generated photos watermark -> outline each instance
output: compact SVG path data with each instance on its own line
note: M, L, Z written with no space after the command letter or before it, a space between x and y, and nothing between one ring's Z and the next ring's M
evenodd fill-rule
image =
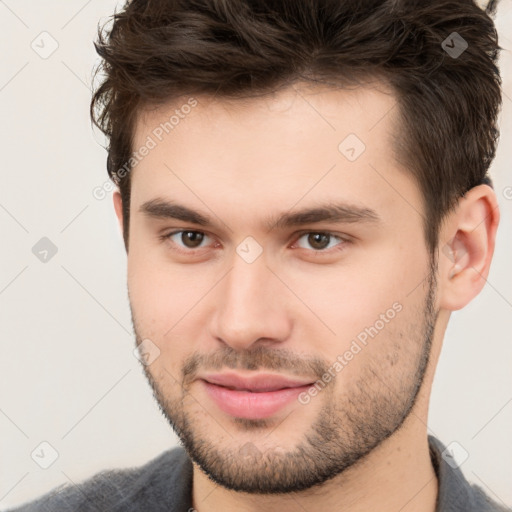
M369 338L373 339L390 323L403 308L402 304L398 302L394 302L391 308L388 308L385 313L381 313L376 321L370 327L366 327L352 340L349 348L343 354L339 354L334 362L328 369L326 373L305 391L299 394L298 399L299 403L305 405L309 403L313 397L317 396L319 392L325 388L328 383L336 377L354 358L358 354L368 345Z

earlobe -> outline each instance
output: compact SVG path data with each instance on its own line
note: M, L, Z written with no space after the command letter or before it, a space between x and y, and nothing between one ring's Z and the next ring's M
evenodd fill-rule
M460 201L456 210L445 223L440 238L442 242L444 236L445 243L441 242L439 256L439 273L440 307L453 311L463 308L481 291L486 282L494 250L496 233L499 222L499 210L495 193L492 188L487 185L480 185L470 190Z

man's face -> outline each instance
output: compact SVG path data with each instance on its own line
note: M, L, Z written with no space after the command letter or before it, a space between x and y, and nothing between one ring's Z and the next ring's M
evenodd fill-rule
M151 145L150 153L133 169L128 262L129 297L137 341L149 356L145 370L159 404L195 462L218 483L235 490L265 493L301 490L331 478L363 457L401 425L413 406L425 372L435 321L435 281L423 235L421 191L395 160L391 141L397 109L393 96L367 87L351 91L299 88L240 104L200 97L192 109L186 101L148 112L139 119L133 149ZM168 202L199 213L208 223L167 217L156 202ZM346 208L337 219L314 214L290 217L297 212L341 205ZM157 129L179 110L169 134ZM290 222L277 222L284 215Z

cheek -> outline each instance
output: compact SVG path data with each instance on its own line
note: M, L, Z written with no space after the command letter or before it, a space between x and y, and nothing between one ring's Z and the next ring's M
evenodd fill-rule
M410 293L417 288L426 273L426 263L418 260L410 262L407 254L392 246L387 249L383 248L379 251L354 254L338 265L314 268L307 273L298 269L286 270L282 280L290 284L295 294L315 315L302 316L302 319L309 318L318 323L318 316L342 340L350 339L366 327L373 325L381 315L389 311L390 315L394 314L393 305L399 303L395 308L415 300L415 293ZM418 292L423 293L420 286Z
M194 297L194 288L191 284L188 273L176 265L172 265L162 257L162 253L158 250L148 248L144 250L143 245L130 247L128 258L128 284L131 304L141 322L148 327L158 327L158 332L167 332L185 313L186 306L190 304Z
M150 370L153 375L164 374L167 370L172 376L178 375L181 370L180 365L194 347L190 341L200 339L203 322L196 321L201 299L205 296L209 288L207 276L194 272L193 265L179 266L156 258L152 259L142 251L133 250L128 256L128 283L130 303L140 338L148 338L158 346L161 356L151 365Z
M352 333L343 338L343 342L337 345L336 350L332 350L329 359L333 373L337 374L336 387L340 393L350 389L349 394L360 392L368 397L382 394L389 394L389 389L395 390L398 397L399 390L408 388L416 373L424 345L424 319L421 307L409 300L409 303L394 303L394 307L386 309L353 328Z

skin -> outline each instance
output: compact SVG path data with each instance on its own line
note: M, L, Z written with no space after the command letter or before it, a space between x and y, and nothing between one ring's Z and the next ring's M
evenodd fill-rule
M297 84L270 95L240 102L201 96L189 114L133 169L128 259L128 290L137 344L146 338L160 350L156 359L144 368L158 403L193 458L193 507L198 511L314 510L365 511L435 511L438 484L429 454L427 438L428 403L434 374L450 312L462 308L481 291L489 271L499 217L496 195L485 184L470 190L441 226L439 247L434 262L430 260L422 228L423 203L419 187L395 159L391 135L399 132L394 97L384 86L339 90ZM198 378L217 363L221 371L234 367L244 376L267 370L289 376L319 377L367 326L373 326L396 303L400 309L307 405L294 401L266 420L242 420L222 412L206 394ZM380 223L322 221L283 229L268 229L267 218L328 202L346 202L376 211ZM141 205L155 198L172 200L212 218L212 225L151 217L140 211ZM142 146L154 129L189 99L184 98L141 113L136 126L134 148ZM366 150L352 163L338 149L338 144L351 132L364 142ZM256 240L263 252L250 264L237 254L236 247L249 236ZM206 234L190 245L179 234L164 240L161 236L181 229ZM113 200L121 230L123 224L120 194L116 191ZM323 248L309 233L331 233Z

